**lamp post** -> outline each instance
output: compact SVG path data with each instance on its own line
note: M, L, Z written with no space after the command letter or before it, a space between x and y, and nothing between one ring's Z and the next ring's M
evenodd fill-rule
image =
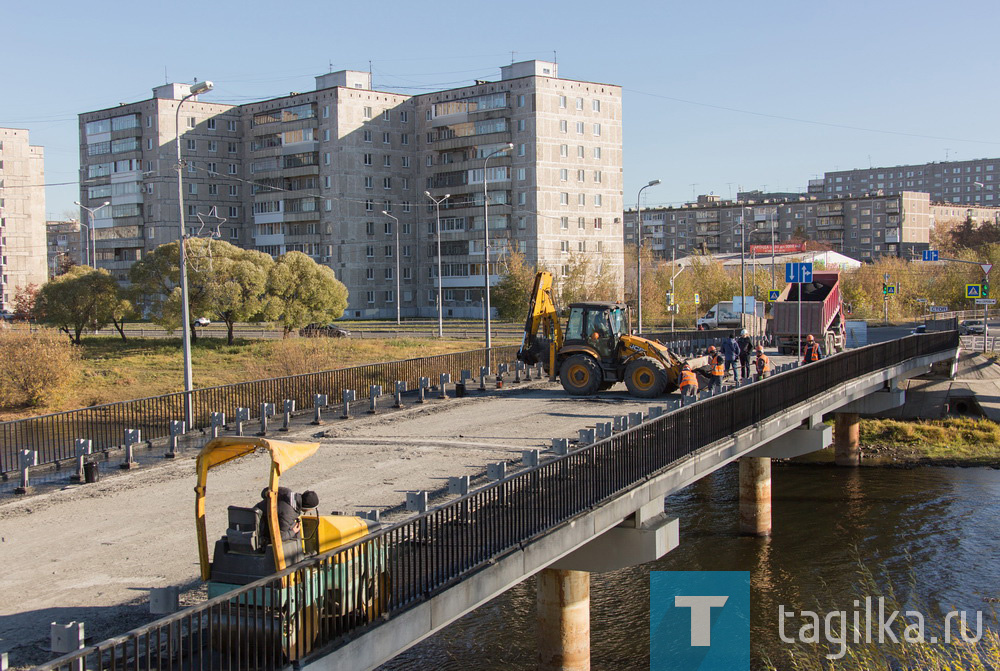
M184 407L186 426L191 429L193 418L191 393L193 389L191 354L190 317L185 242L186 237L183 184L183 164L180 141L181 137L180 114L183 103L192 97L211 90L214 86L211 81L202 81L191 86L188 94L183 97L178 104L175 115L175 138L177 162L176 166L178 190L179 216L179 278L182 308L182 331L184 378Z
M439 338L443 338L443 309L442 270L441 235L440 220L440 204L449 198L451 194L445 194L441 199L436 199L426 190L425 195L435 204L436 210L437 257L438 274L438 334Z
M382 214L388 217L394 221L395 239L396 275L396 321L397 325L401 325L401 312L400 275L399 222L396 217L383 210Z
M494 151L485 157L483 170L484 196L484 307L487 360L489 365L489 351L491 347L491 334L489 260L488 202L489 204L487 168L489 159L496 155L507 152L513 149L513 143L508 143L503 147Z
M660 179L654 179L639 189L637 197L636 239L637 255L637 280L636 285L637 307L637 332L640 336L642 332L642 314L641 293L642 289L641 272L642 227L641 214L641 196L644 189L661 184Z
M97 267L96 258L96 236L94 232L94 217L96 212L111 204L110 201L106 201L101 205L95 208L91 208L83 205L77 201L73 201L76 205L87 211L89 224L82 224L87 230L87 242L86 246L87 256L87 265L91 265L95 268ZM91 244L93 244L93 255L91 255Z

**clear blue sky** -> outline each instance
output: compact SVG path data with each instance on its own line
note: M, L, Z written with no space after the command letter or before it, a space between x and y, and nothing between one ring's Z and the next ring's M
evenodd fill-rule
M0 45L0 125L30 129L32 142L46 147L46 183L73 182L78 178L77 113L151 97L151 88L165 81L214 80L217 88L205 98L233 104L313 89L313 76L334 69L373 69L376 88L412 93L465 85L476 79L498 79L500 66L516 60L558 58L561 76L623 86L625 203L633 206L638 187L656 177L664 184L644 192L644 205L687 201L695 193L735 194L738 187L797 190L826 170L955 159L999 156L997 52L993 45L1000 9L996 1L855 0L819 4L788 0L755 2L484 2L296 2L65 2L11 2L4 7L5 39ZM47 213L53 219L75 210L76 185L47 189Z

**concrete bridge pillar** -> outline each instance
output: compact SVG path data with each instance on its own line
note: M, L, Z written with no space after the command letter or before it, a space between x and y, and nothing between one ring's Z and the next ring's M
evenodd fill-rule
M771 459L767 457L750 457L739 458L739 477L740 499L739 505L740 525L740 533L745 535L764 536L770 535L772 526L771 515Z
M835 452L835 463L839 466L858 466L860 462L859 417L858 413L838 412L835 416L834 438Z
M585 571L565 570L546 568L537 575L537 604L539 671L590 671L590 573Z

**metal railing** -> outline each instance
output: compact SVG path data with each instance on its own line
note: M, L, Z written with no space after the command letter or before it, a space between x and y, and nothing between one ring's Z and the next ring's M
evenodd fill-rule
M246 668L277 669L328 653L343 643L445 590L481 568L661 472L701 448L858 376L917 357L958 347L957 333L947 332L908 337L849 351L695 403L522 471L355 542L131 632L62 657L39 668L44 671L151 669L169 670Z
M260 403L280 403L287 399L296 401L296 408L302 410L313 407L313 394L327 394L334 404L345 390L357 390L359 398L366 396L371 385L380 385L390 394L397 380L406 382L409 389L416 389L420 377L429 377L434 385L442 372L456 376L463 369L477 373L480 367L488 364L487 349L470 351L382 363L198 389L192 392L193 421L189 431L209 428L211 412L225 412L227 419L235 418L237 408L250 408L252 418L259 417ZM171 394L107 404L0 423L0 474L18 470L17 451L27 449L38 451L38 465L73 459L75 438L91 439L94 452L118 448L123 444L125 429L139 429L144 440L164 438L170 436L170 421L184 419L184 391ZM518 346L492 347L491 359L495 362L509 362L514 360Z

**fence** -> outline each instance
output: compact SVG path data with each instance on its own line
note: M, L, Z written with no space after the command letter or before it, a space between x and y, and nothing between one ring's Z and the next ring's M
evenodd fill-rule
M392 617L439 593L498 558L668 468L697 449L729 436L812 396L864 374L916 357L958 347L956 332L914 336L852 350L701 401L513 475L353 543L119 637L60 658L40 669L121 670L135 668L169 670L232 668L282 669L294 661L326 653L365 630L378 628L378 616ZM344 600L322 595L332 588L322 577L336 575L340 586L362 583L371 586L369 602L374 605L361 614L341 612ZM377 567L378 579L369 574Z
M440 373L457 373L464 369L477 373L481 366L488 364L488 352L493 362L513 361L518 346L502 346L421 358L365 365L348 368L197 389L192 392L192 430L209 428L211 412L225 412L227 419L235 418L237 408L250 408L252 417L256 417L261 403L278 403L287 399L295 400L297 409L312 408L314 394L327 394L334 403L341 398L342 390L354 389L363 397L371 385L380 385L387 390L394 389L395 381L406 381L408 389L415 389L421 376L437 380ZM18 470L17 451L23 449L37 450L39 464L53 463L74 457L74 441L78 438L90 438L95 451L113 449L123 444L124 429L139 429L145 441L169 436L170 421L184 418L184 391L171 394L96 406L0 423L0 474Z

